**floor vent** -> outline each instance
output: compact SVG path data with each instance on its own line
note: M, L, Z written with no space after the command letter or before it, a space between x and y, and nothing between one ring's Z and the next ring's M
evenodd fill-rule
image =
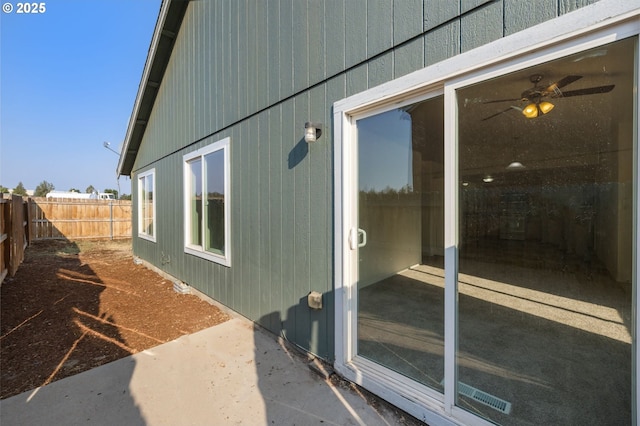
M505 414L510 414L511 410L511 403L489 394L464 383L458 381L458 390L461 395L468 397ZM440 385L444 385L444 380L442 380Z

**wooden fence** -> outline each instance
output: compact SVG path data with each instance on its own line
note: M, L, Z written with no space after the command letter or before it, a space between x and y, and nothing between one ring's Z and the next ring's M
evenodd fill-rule
M98 239L107 238L114 239L131 237L131 200L93 200L71 199L29 198L29 214L33 239L55 239L64 238L72 240L81 239Z
M24 259L24 252L30 240L27 204L21 196L10 196L7 198L0 196L0 284L7 275L14 276L17 271L19 266Z
M25 248L34 240L53 239L104 239L131 238L131 200L89 200L67 199L28 198L12 195L0 196L0 285L7 275L13 276L24 259Z

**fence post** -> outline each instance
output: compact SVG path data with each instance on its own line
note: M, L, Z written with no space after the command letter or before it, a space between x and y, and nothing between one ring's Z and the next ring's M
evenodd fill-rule
M11 195L10 212L10 217L11 225L9 237L10 259L8 270L9 275L13 277L17 271L24 258L25 240L24 206L22 196Z
M0 193L0 284L2 283L7 275L10 262L10 248L9 233L11 228L10 221L10 205L7 199Z
M109 202L110 214L110 239L112 240L114 239L114 235L113 210L113 202L111 201Z

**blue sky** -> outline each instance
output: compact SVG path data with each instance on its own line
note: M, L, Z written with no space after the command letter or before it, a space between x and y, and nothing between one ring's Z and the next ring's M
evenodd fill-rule
M12 190L21 180L26 189L33 189L44 180L55 185L56 190L80 189L83 193L90 184L100 191L108 188L119 189L115 174L119 156L103 147L105 140L119 153L124 138L162 0L52 0L44 2L46 11L40 14L16 14L18 2L1 0L2 4L10 3L14 7L11 13L0 12L0 184ZM130 178L121 177L118 182L122 193L131 193Z

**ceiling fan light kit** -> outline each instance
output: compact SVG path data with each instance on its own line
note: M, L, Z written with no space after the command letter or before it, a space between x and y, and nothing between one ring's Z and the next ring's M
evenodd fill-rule
M554 108L554 106L552 103L545 101L537 103L532 103L528 105L522 110L522 114L526 117L532 119L530 118L535 118L541 115L546 114Z
M524 91L519 98L489 100L482 103L485 104L520 101L529 102L525 108L521 110L522 114L526 117L532 119L548 113L554 108L554 104L541 100L546 97L553 98L561 98L606 93L610 92L616 85L610 85L591 87L569 91L561 91L562 88L582 78L582 76L576 75L568 75L561 79L547 86L540 86L539 84L544 77L540 74L532 74L529 79L533 87ZM512 106L504 110L482 119L484 121L498 116L513 109L519 109L518 107Z

